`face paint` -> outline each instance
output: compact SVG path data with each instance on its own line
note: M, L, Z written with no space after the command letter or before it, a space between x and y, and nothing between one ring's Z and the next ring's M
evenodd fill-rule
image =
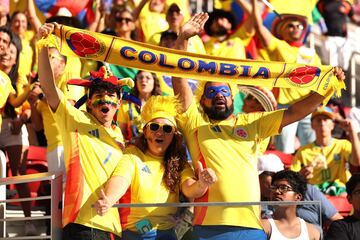
M106 95L102 96L94 96L93 101L92 99L91 105L95 107L99 105L109 104L115 107L117 107L118 103L118 98L115 96L111 96Z
M213 98L219 93L225 97L229 97L231 95L231 91L229 87L229 86L224 85L222 86L210 86L205 89L205 93L204 94L206 98L211 99Z

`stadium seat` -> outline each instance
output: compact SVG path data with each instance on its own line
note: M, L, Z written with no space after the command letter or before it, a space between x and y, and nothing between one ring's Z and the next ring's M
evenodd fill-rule
M349 215L352 210L352 206L348 201L346 197L338 196L332 196L326 195L327 199L331 202L342 216L346 216Z

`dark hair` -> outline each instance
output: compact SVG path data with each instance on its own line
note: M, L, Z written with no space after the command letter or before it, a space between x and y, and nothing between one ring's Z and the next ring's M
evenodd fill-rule
M305 179L299 172L295 172L291 170L283 170L276 173L272 176L272 184L276 182L276 181L283 180L283 179L287 180L290 186L292 187L293 191L302 195L302 199L304 197L307 189L307 183Z
M172 39L170 40L176 41L178 36L179 35L175 32L169 29L169 30L164 31L161 33L160 40L160 44L162 40L167 39Z
M98 93L104 92L106 91L108 93L116 93L119 99L120 97L120 89L118 86L114 86L112 83L104 81L100 81L94 80L95 81L88 90L88 96L89 100L91 98L93 94Z
M346 185L346 191L348 195L352 195L352 193L353 191L360 182L360 173L356 173L354 174L353 174L347 182Z
M76 17L62 16L54 16L49 18L44 22L49 23L56 22L60 24L77 28L84 28L81 25L80 21Z
M14 19L18 14L22 14L26 16L26 14L24 12L20 11L16 11L12 13L14 14L11 15L10 21L12 22ZM26 18L27 20L27 17Z
M210 36L214 35L213 34L211 30L211 26L216 19L222 18L226 18L231 24L231 29L233 32L236 28L237 27L235 18L232 12L223 10L221 9L214 9L214 11L210 13L209 14L209 18L206 22L204 26L204 29L206 33Z
M175 192L177 186L180 182L181 178L181 173L184 168L187 162L186 149L184 145L182 136L179 132L175 132L174 136L172 141L166 150L164 157L164 161L165 171L163 176L163 180L166 186L171 192ZM145 153L148 148L147 141L143 132L136 140L134 144L137 147L143 152Z
M151 74L154 80L154 87L151 93L152 96L157 95L162 95L162 92L160 87L160 83L158 78L156 74L151 72ZM134 96L139 97L139 90L137 88L137 80L136 80L138 75L143 72L148 72L146 71L140 70L136 73L134 81L135 84L133 89L132 92Z
M9 44L14 44L16 48L17 51L16 56L16 61L14 65L12 67L10 71L7 75L8 75L11 81L11 83L14 89L17 91L17 87L16 86L18 81L19 75L19 63L20 53L22 50L21 40L20 39L15 33L11 34L11 43ZM12 106L11 106L9 102L7 102L4 108L4 111L6 115L12 117L10 118L15 118L16 116L15 108Z
M10 39L10 43L12 40L13 34L9 27L7 26L1 26L0 28L0 32L4 32L4 33L8 34L8 35Z

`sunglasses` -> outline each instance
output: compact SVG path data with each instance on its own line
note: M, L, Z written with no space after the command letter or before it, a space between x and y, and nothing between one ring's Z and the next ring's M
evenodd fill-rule
M290 23L286 26L289 28L294 28L295 29L296 28L300 30L303 30L304 28L303 24L299 24L301 23L297 24Z
M161 129L165 132L163 133L170 134L175 131L175 127L171 125L167 124L155 123L156 122L151 122L147 124L147 128L153 132L156 132L160 130Z
M122 22L125 21L127 23L133 22L133 19L129 18L117 17L114 19L118 22Z

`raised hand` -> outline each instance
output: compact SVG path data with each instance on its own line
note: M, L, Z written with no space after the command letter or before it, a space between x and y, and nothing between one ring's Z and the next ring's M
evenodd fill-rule
M338 80L343 81L345 80L345 74L342 68L338 67L334 67L333 71L335 76L336 76Z
M54 30L60 28L60 25L58 23L54 22L52 23L46 23L40 27L37 35L37 38L40 39L47 36L52 33L53 33Z
M112 206L114 204L111 204L103 189L102 189L100 193L100 199L95 202L94 207L95 208L98 215L102 216L106 214Z
M196 35L197 35L203 30L205 22L207 21L209 17L207 13L197 13L187 22L183 25L178 36L181 37L184 39L188 39Z
M209 187L211 185L217 181L217 177L214 171L210 168L206 168L204 169L202 164L199 160L197 163L197 172L198 180L201 186Z

